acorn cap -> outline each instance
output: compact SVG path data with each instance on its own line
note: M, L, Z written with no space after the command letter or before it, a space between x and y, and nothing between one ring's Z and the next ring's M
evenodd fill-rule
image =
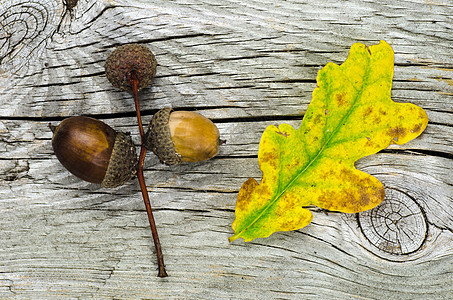
M177 153L171 138L171 133L168 125L170 117L170 115L174 110L170 108L163 108L156 113L153 117L150 123L147 131L144 137L144 144L147 149L155 153L158 157L161 163L171 165L181 164L182 162L181 156Z
M105 65L105 69L106 75L111 84L116 87L126 91L133 91L130 83L131 73L135 71L138 81L138 91L149 85L155 75L157 63L154 54L146 47L139 44L127 44L119 47L110 54L106 60Z
M110 159L105 176L101 184L102 187L113 188L121 185L129 181L136 175L138 162L137 157L135 146L132 142L130 135L121 132L117 132L114 145Z

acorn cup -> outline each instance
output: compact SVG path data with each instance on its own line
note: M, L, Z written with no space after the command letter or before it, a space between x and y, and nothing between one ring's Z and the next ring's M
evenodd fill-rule
M131 180L136 174L138 161L136 151L129 135L116 131L103 122L93 118L82 116L76 116L65 119L56 127L49 124L49 126L53 132L52 145L55 154L62 165L72 174L85 181L99 184L103 187L112 188L119 186Z
M145 46L138 44L125 44L115 49L107 58L105 64L105 70L107 78L113 86L125 91L133 92L133 88L131 84L131 80L137 80L137 90L139 91L150 84L156 73L157 62L153 53Z
M168 165L176 165L185 162L197 162L210 159L219 153L219 145L224 142L219 139L219 130L211 120L197 113L188 111L174 111L170 108L163 108L154 115L148 127L148 130L144 137L144 144L147 149L155 153L161 162Z

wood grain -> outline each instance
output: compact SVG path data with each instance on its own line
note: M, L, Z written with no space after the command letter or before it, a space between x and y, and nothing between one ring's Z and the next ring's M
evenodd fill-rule
M50 299L73 298L120 299L414 299L451 299L453 295L453 83L453 4L449 1L299 1L237 0L116 1L0 0L0 294L1 299ZM425 108L430 119L427 129L420 137L404 145L393 145L377 154L360 160L355 166L381 180L388 192L383 204L374 210L356 215L328 212L313 207L314 222L301 230L280 233L248 243L228 243L237 193L242 183L250 177L261 178L256 155L261 134L268 125L287 123L297 128L310 101L317 73L328 62L343 63L353 42L376 44L382 39L387 41L395 50L395 66L392 98L399 102L411 102ZM48 122L56 124L68 116L84 114L99 118L120 131L131 132L137 147L139 142L132 96L111 87L104 74L104 60L118 45L135 41L150 48L158 60L158 72L152 86L140 93L143 120L146 125L157 110L167 106L198 111L216 122L226 143L216 158L204 163L169 167L162 165L150 154L145 161L145 173L169 275L166 279L158 278L152 241L138 184L134 182L115 189L104 189L73 177L59 163L53 154Z

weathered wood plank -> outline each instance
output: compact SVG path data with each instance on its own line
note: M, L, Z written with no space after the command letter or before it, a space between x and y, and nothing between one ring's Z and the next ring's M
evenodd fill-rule
M70 11L58 0L0 0L0 298L37 299L63 298L232 299L295 299L330 298L450 299L452 295L453 263L453 131L453 57L451 36L453 7L449 1L317 1L152 1L80 1ZM385 202L375 210L355 215L326 212L313 206L314 222L304 229L282 233L248 243L228 243L237 192L247 178L261 176L256 157L261 134L268 125L286 123L298 128L316 85L316 73L328 62L343 63L353 42L376 44L381 38L389 42L395 50L395 69L392 96L395 101L416 103L426 109L430 119L427 129L419 138L401 146L393 145L380 153L360 160L356 167L375 176L384 183L387 193ZM217 157L208 162L174 167L163 166L150 154L146 160L145 174L170 278L158 279L152 241L138 185L134 182L111 190L80 181L65 170L52 153L48 123L57 123L67 116L84 114L98 117L119 130L131 132L135 143L139 142L133 103L129 94L117 91L108 83L103 72L104 59L117 45L136 41L151 48L158 60L158 74L152 86L141 93L143 116L145 125L159 108L167 106L197 110L215 121L226 143ZM26 23L28 27L27 35L20 34Z

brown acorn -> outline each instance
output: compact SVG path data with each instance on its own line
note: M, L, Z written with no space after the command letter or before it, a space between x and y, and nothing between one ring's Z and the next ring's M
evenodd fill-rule
M221 142L219 138L219 130L211 120L197 113L188 111L174 111L170 108L165 108L158 111L153 117L144 138L144 144L146 148L154 152L158 157L162 163L169 165L180 164L184 162L197 162L207 160L217 155Z
M145 46L138 44L126 44L115 49L107 58L105 64L105 70L107 78L111 83L114 86L123 90L131 92L132 90L131 81L133 74L138 82L137 87L140 90L149 85L156 73L157 62L152 52Z
M99 184L103 187L116 187L125 183L132 179L135 175L137 170L137 156L135 148L129 135L116 131L103 122L93 118L82 116L78 116L65 119L56 127L49 125L53 132L52 145L55 153L58 159L64 167L74 175L85 181Z

